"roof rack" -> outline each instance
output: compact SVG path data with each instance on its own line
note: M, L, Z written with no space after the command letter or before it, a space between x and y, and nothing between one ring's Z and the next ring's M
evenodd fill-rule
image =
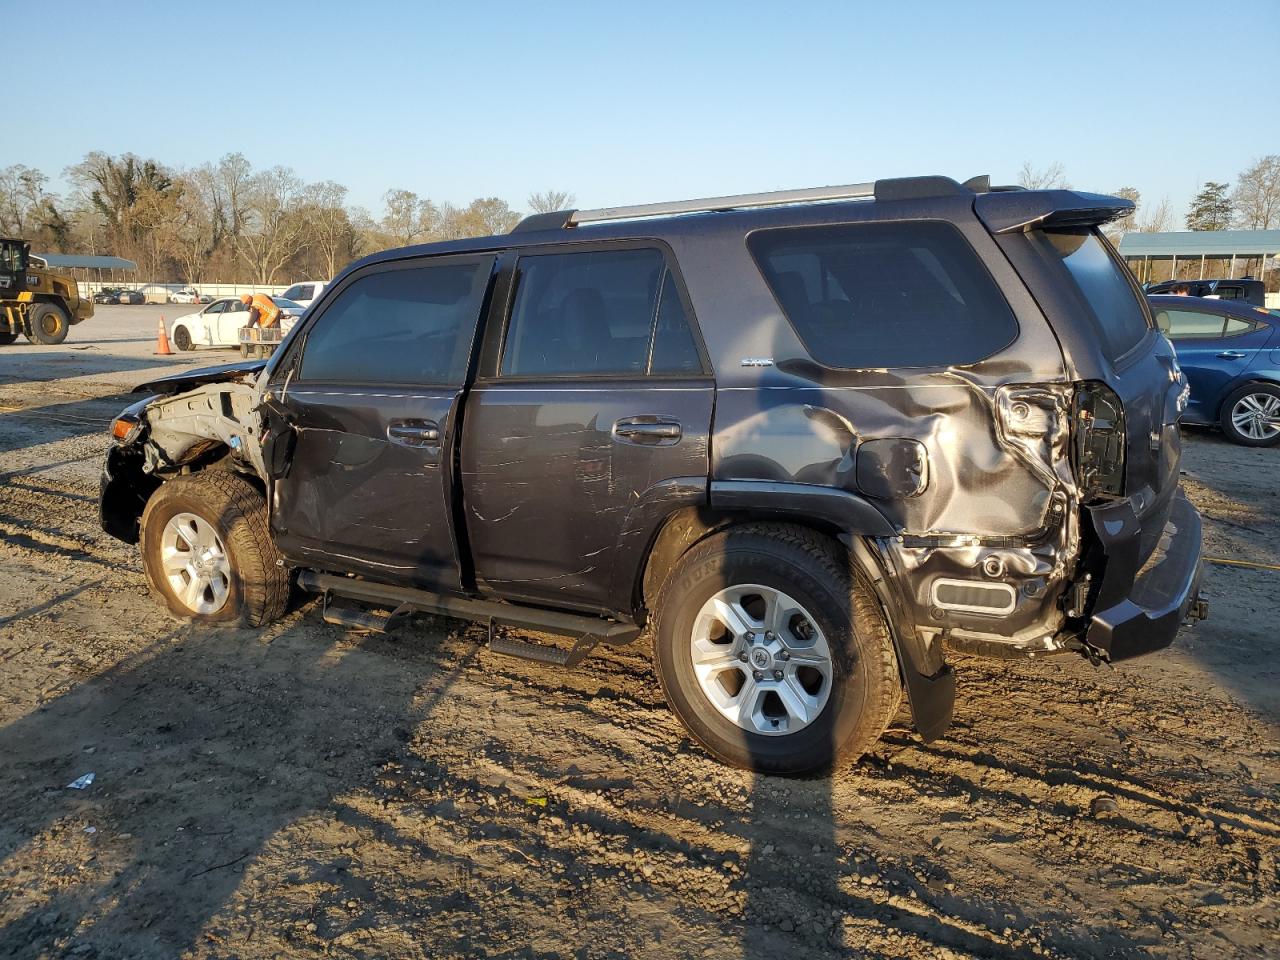
M685 213L721 211L749 207L761 207L832 200L870 198L874 196L874 182L856 184L776 191L677 201L573 211L564 224L570 226L582 223L672 215Z
M866 199L891 200L944 196L1006 188L990 188L988 178L974 178L963 186L946 177L924 176L892 179L845 185L786 190L586 210L567 210L533 215L518 223L513 232L569 228L588 223L676 215L689 213L712 212L839 200Z

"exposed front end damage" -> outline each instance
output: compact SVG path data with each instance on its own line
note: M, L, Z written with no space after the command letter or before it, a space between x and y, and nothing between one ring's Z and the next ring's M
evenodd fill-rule
M234 471L261 482L265 476L261 441L263 419L256 411L258 400L254 381L261 366L227 369L224 379L200 375L154 381L137 389L160 394L148 396L127 408L112 424L115 441L107 451L101 483L99 516L104 530L121 541L137 543L139 519L150 495L167 479L197 470L212 467ZM200 384L183 392L166 393L194 382Z

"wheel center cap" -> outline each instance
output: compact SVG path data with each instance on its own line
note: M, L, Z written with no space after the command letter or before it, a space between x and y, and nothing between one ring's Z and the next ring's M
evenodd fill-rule
M750 656L751 663L755 668L763 670L771 666L773 661L772 655L768 650L761 647L757 647L751 651Z

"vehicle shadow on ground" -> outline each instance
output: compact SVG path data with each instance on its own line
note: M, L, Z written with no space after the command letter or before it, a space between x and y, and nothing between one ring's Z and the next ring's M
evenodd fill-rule
M40 848L80 847L80 874L45 888L0 928L1 955L34 956L88 943L101 956L176 955L195 946L205 923L221 909L242 878L235 866L253 858L274 835L303 815L326 808L340 795L370 784L379 765L399 752L413 725L421 721L466 666L465 660L430 680L431 695L415 699L414 673L385 669L365 647L387 643L378 636L340 647L318 642L298 623L265 640L253 632L179 627L121 665L96 676L60 698L0 730L0 757L5 758L8 780L1 785L0 874L11 889L23 888L22 866L39 859ZM376 715L344 706L348 689L371 683L383 684ZM249 659L259 682L246 688L223 683L220 678L239 673ZM64 786L91 769L97 778L83 793ZM268 760L245 770L239 756L247 749ZM290 703L287 715L267 706L276 696ZM205 771L199 780L173 778L189 773L194 762ZM171 837L160 844L142 845L136 837Z

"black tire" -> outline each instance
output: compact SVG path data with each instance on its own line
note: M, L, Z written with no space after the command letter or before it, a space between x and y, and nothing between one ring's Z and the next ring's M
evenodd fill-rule
M150 498L141 517L140 542L143 564L152 590L176 616L192 621L256 627L270 623L285 614L289 593L289 577L269 533L266 505L261 494L245 478L217 469L167 480ZM165 528L173 517L186 513L200 517L215 529L229 559L230 573L225 603L214 613L197 613L180 599L164 572L161 552Z
M836 542L813 531L784 524L754 524L736 527L703 540L682 557L670 573L656 605L654 652L658 676L668 703L695 740L716 758L734 765L768 773L798 773L856 760L876 743L896 713L902 695L896 654L881 608L864 577L854 569L848 553ZM704 604L720 590L737 584L756 584L783 592L800 604L828 641L831 657L831 680L826 702L815 719L791 734L769 735L745 730L716 709L695 676L690 642L696 619Z
M181 351L189 351L193 349L194 345L190 333L185 326L179 325L174 328L173 335L173 344Z
M1264 421L1252 426L1246 424L1243 429L1236 424L1235 415L1244 416L1256 412L1260 417L1265 410L1268 420L1280 419L1280 387L1269 383L1256 382L1241 386L1229 396L1223 404L1220 417L1220 424L1225 435L1234 443L1256 447L1272 446L1280 442L1280 424L1273 428ZM1250 436L1247 431L1252 429L1258 435ZM1248 401L1254 397L1252 405Z
M4 331L0 333L0 346L10 345L17 340L18 334L16 331Z
M69 332L70 320L68 313L59 305L47 303L37 303L28 312L29 337L32 341L44 345L57 345L64 342Z

